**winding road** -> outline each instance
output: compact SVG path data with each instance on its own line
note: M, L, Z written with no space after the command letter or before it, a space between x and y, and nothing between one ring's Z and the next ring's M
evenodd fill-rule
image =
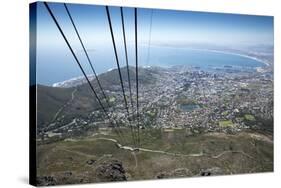
M99 140L108 141L114 143L118 148L129 151L133 157L135 162L135 166L134 169L138 168L138 162L137 153L138 151L154 153L162 154L171 156L180 157L208 157L214 159L218 159L223 156L227 154L232 154L234 153L241 154L249 158L253 159L255 158L251 156L243 151L234 151L230 150L224 151L216 155L211 156L213 155L204 154L203 152L191 154L185 154L168 152L160 150L155 150L144 148L134 148L130 146L125 146L120 144L116 139L100 137L101 138L94 138L90 139L90 141ZM73 151L63 147L59 149L75 154L81 155L87 157L95 157L97 156L88 154L78 151ZM67 141L71 141L75 142L77 140L70 139ZM108 155L105 155L100 158L108 157Z

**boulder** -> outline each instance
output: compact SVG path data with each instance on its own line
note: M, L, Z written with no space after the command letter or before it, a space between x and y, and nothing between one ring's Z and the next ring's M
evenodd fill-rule
M96 168L96 173L98 178L102 181L126 181L127 179L125 174L126 174L122 164L123 163L117 160L112 160L110 161L104 162Z
M44 176L40 177L37 177L36 182L38 187L39 186L45 186L56 185L57 183L54 177L50 176Z
M214 168L202 169L200 171L200 175L203 176L210 176L219 175L223 175L224 173L222 169L218 167L212 167Z
M93 165L96 161L97 160L91 159L86 162L88 165Z

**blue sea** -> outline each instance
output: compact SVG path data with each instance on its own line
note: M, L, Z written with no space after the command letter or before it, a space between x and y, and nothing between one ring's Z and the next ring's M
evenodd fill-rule
M184 65L194 67L199 67L204 70L218 68L222 68L226 66L245 68L252 69L256 67L266 66L262 63L250 58L237 55L217 52L204 50L200 50L181 48L162 47L154 46L150 46L150 56L147 47L143 46L139 48L139 66L156 66L169 67L177 65ZM51 85L55 83L67 80L75 77L82 76L82 73L68 49L62 51L54 49L49 49L47 53L37 52L37 83L45 85ZM107 48L88 50L94 67L98 74L105 72L113 68L117 68L113 50L109 48ZM92 74L90 67L83 51L75 51L78 57L87 74ZM129 64L134 67L135 64L134 50L133 46L129 46L128 50L129 58ZM125 55L124 51L121 47L118 51L120 66L125 66Z

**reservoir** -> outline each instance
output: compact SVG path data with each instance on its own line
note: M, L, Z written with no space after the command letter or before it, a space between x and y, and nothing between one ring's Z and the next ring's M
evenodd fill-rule
M200 108L200 106L196 104L181 104L180 107L180 109L187 112L192 111L196 109Z

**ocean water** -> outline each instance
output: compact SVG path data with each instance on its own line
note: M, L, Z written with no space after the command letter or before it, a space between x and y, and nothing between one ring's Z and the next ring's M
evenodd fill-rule
M201 50L195 49L173 48L164 48L154 47L151 51L151 64L162 66L185 65L196 66L201 68L230 66L237 67L247 67L252 68L257 67L264 66L264 64L256 60L250 58L232 54L214 51Z
M139 66L158 66L169 67L177 65L184 65L196 67L207 70L207 69L222 68L226 66L245 68L251 69L252 68L265 66L264 64L256 60L250 58L237 55L204 50L199 50L180 48L160 47L152 46L150 49L150 55L148 59L148 48L144 46L139 48ZM62 51L54 49L48 49L47 53L39 50L37 54L37 83L45 85L51 85L55 83L67 80L75 77L82 76L82 73L68 49ZM99 49L89 50L89 54L95 69L98 74L105 72L113 68L117 68L113 50L110 48L103 48ZM92 72L83 51L75 51L78 57L87 74L92 74ZM135 66L134 47L129 45L128 49L129 59L129 65ZM119 61L121 67L126 65L124 49L118 49Z

